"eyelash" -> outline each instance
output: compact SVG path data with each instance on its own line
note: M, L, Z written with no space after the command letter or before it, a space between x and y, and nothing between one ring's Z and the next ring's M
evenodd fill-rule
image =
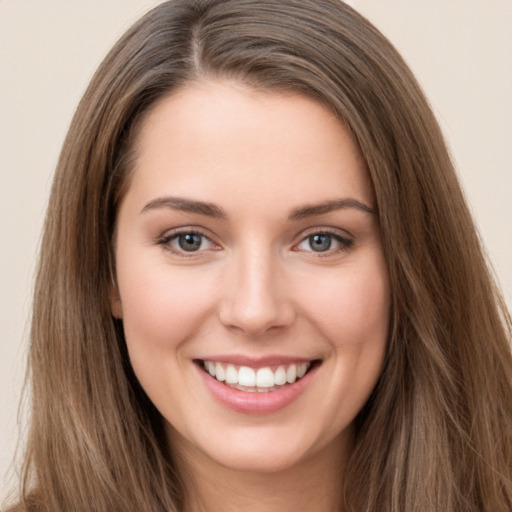
M193 251L188 251L171 246L172 242L179 239L180 236L187 235L197 236L202 237L201 246L205 238L212 246L221 247L211 240L211 236L206 233L199 228L193 227L185 227L176 229L157 239L156 243L161 246L166 250L179 257L185 258L196 257L203 254L207 249L200 249ZM345 252L349 250L354 244L353 240L340 235L338 231L327 228L313 230L303 235L299 243L294 245L293 250L300 251L299 246L315 236L322 235L328 236L340 245L335 248L329 248L324 251L316 251L312 250L304 251L315 255L314 257L326 257Z
M305 251L316 257L328 257L348 251L353 246L354 242L353 240L343 236L337 230L326 228L319 229L315 229L305 234L301 239L299 243L293 247L298 247L312 237L320 235L326 235L335 240L340 246L336 248L330 248L325 251L313 251L315 250Z
M176 239L177 240L182 235L195 235L207 240L211 244L214 246L219 247L216 243L211 240L211 236L204 232L199 228L193 227L177 228L169 233L168 233L157 239L157 244L161 246L166 250L179 257L185 258L196 257L204 252L204 250L192 251L187 251L178 249L172 246L171 242Z

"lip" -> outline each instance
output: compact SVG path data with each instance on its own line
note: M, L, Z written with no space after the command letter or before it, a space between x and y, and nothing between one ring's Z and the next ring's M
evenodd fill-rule
M257 369L265 367L276 367L282 365L298 364L310 362L316 359L311 359L283 356L247 357L243 355L235 355L231 354L229 355L225 355L205 356L197 359L194 361L208 361L217 362L225 364L231 364L235 366L247 366L254 369Z
M313 379L320 364L314 364L306 375L292 384L288 384L277 390L266 392L245 392L230 387L212 377L201 368L199 364L194 364L205 386L216 400L225 407L237 412L247 414L270 414L282 410L296 400L306 389ZM311 361L306 359L278 358L273 357L256 360L240 356L231 356L224 358L217 356L208 360L245 365L255 368L266 366L273 366L277 364L288 364Z

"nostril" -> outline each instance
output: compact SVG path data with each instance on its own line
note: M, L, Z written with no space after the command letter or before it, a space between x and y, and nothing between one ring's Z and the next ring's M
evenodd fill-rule
M291 324L295 317L295 312L291 302L285 292L279 270L274 264L271 256L253 249L248 256L248 249L233 266L233 274L227 278L223 288L223 298L219 305L219 318L222 324L230 329L239 331L248 336L258 336Z
M258 336L277 331L292 324L295 317L293 310L288 306L284 304L267 304L257 308L255 304L248 304L238 303L223 307L219 315L220 320L223 325L231 330L238 331L248 336Z

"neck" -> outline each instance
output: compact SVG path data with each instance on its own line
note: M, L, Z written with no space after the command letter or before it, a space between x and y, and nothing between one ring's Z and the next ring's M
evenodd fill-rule
M191 457L188 451L186 459L175 452L176 460L186 483L184 512L212 512L220 510L224 512L237 512L241 510L245 512L297 512L326 512L341 511L341 485L343 481L343 470L349 451L349 443L340 439L331 443L310 457L289 468L266 472L260 472L227 468L199 454Z

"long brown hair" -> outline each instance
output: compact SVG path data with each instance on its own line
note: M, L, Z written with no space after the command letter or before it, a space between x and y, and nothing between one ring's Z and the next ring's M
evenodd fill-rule
M437 123L415 79L393 47L369 22L339 0L178 0L162 3L138 22L118 42L98 69L78 108L62 150L52 190L42 244L35 292L30 352L32 417L23 470L20 511L180 511L183 500L181 478L169 455L159 416L135 380L126 352L121 324L111 317L109 299L113 271L111 243L118 204L129 181L139 123L160 98L190 81L213 78L238 80L255 88L296 91L316 99L334 112L360 145L373 182L390 280L392 307L388 351L385 366L372 396L356 419L356 444L343 482L346 511L365 512L503 511L512 509L512 371L510 318L490 273L477 235Z

